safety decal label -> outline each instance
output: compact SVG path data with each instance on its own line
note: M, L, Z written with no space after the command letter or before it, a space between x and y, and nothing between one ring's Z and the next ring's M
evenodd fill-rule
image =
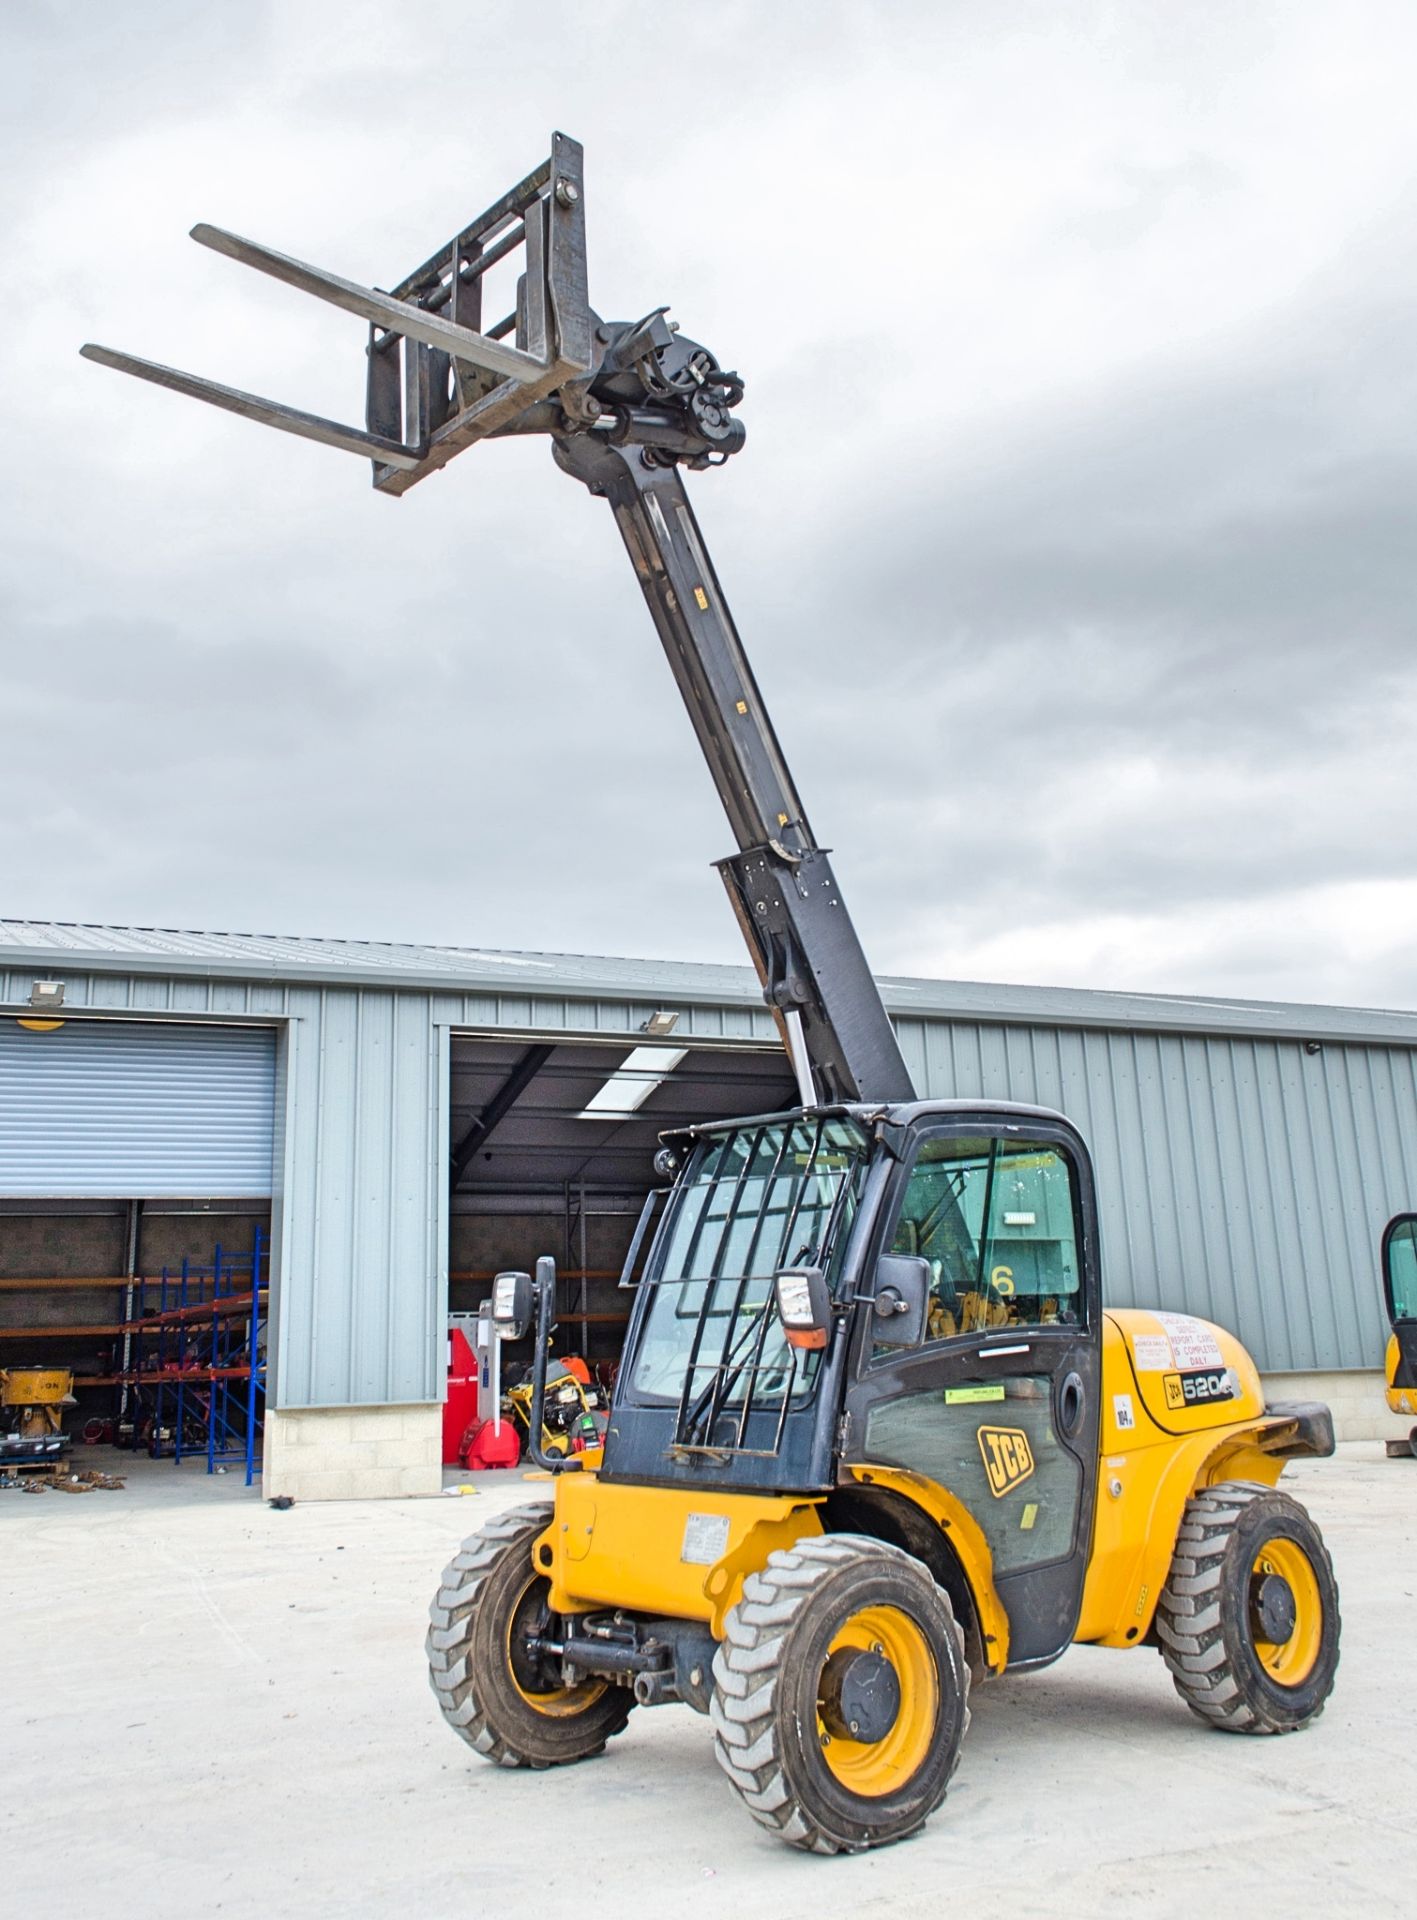
M1132 1341L1133 1362L1138 1372L1163 1372L1173 1367L1175 1363L1169 1339L1164 1335L1138 1334Z
M1126 1431L1134 1430L1136 1425L1134 1407L1131 1396L1126 1393L1113 1394L1114 1421L1118 1429Z
M728 1547L730 1525L729 1516L703 1513L690 1513L686 1521L681 1552L681 1563L710 1566L722 1558Z
M1001 1402L1006 1396L1002 1381L982 1384L944 1389L944 1400L947 1405Z
M1158 1312L1154 1316L1166 1330L1174 1356L1173 1365L1182 1371L1224 1367L1224 1359L1212 1328L1205 1323L1186 1315Z
M1019 1429L986 1426L977 1429L977 1438L991 1493L998 1498L1020 1485L1034 1473L1035 1465L1027 1434Z
M1189 1407L1224 1402L1236 1398L1239 1390L1237 1377L1232 1370L1223 1367L1182 1372L1168 1372L1162 1378L1167 1409L1182 1410Z

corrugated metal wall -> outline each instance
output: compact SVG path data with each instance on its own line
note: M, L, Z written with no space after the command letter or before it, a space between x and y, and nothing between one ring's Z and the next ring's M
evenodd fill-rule
M279 1277L275 1337L276 1402L282 1408L433 1401L441 1398L446 1306L446 1191L448 1155L448 1030L431 1023L427 997L399 992L292 989L279 1078L284 1094L272 1259Z
M69 1020L53 1031L30 1031L12 1021L0 1022L0 1194L9 1197L157 1198L184 1195L263 1198L272 1190L274 1035L266 1028Z
M450 1027L636 1036L661 1000L587 999L541 995L313 986L152 973L80 972L65 964L66 1006L142 1017L205 1016L275 1020L281 1027L275 1083L271 1400L277 1408L428 1402L442 1395L447 1281L448 1060ZM765 1008L685 1007L677 1033L704 1040L772 1038L775 1030ZM0 1002L24 1009L35 973L29 965L0 974Z
M1392 1212L1417 1204L1417 1049L1330 1038L1311 1056L1299 1040L906 1016L898 1022L907 1059L922 1093L1036 1100L1068 1111L1090 1140L1101 1190L1107 1297L1194 1311L1233 1327L1268 1370L1379 1366L1384 1332L1376 1268L1378 1232ZM447 1053L449 1028L634 1036L661 998L342 987L134 972L78 971L64 964L68 1008L289 1022L277 1065L275 1405L338 1405L434 1400L440 1392L446 1264ZM676 1038L772 1040L775 1031L764 1008L686 1004ZM0 1000L23 1009L35 971L31 965L0 976Z
M1063 1110L1081 1128L1094 1156L1101 1203L1105 1297L1115 1305L1157 1305L1194 1312L1234 1329L1263 1368L1277 1371L1380 1366L1386 1334L1377 1266L1380 1229L1394 1212L1417 1204L1417 1050L1327 1043L1313 1055L1299 1042L986 1024L902 1021L901 1039L920 1090L936 1097L972 1096L1035 1101Z

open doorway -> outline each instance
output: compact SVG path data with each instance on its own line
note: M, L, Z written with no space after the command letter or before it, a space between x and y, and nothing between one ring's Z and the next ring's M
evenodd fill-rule
M647 1195L657 1184L652 1161L663 1131L704 1121L781 1110L796 1100L795 1082L779 1048L757 1045L706 1046L687 1039L642 1035L609 1041L534 1039L515 1041L471 1034L453 1036L451 1061L452 1180L449 1215L449 1313L464 1334L500 1269L532 1270L538 1257L550 1255L558 1262L555 1355L578 1365L603 1390L614 1381L628 1320L628 1296L619 1286L625 1259ZM473 1395L459 1404L451 1387L444 1453L453 1461ZM530 1362L528 1344L506 1352L509 1382ZM466 1378L466 1356L449 1370L454 1383Z

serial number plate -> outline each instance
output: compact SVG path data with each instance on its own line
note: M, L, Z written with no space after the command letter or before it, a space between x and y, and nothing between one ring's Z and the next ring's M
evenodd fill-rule
M691 1513L686 1521L681 1552L681 1561L688 1564L709 1566L715 1564L727 1551L730 1527L729 1516L698 1513Z

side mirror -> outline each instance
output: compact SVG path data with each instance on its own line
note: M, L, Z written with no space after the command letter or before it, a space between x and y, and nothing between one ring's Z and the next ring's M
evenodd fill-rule
M873 1337L875 1345L891 1347L913 1347L923 1339L932 1274L929 1262L921 1256L886 1254L878 1258L873 1303Z
M778 1312L788 1344L796 1348L809 1351L824 1349L828 1343L832 1317L831 1301L824 1273L819 1267L782 1270L776 1275L775 1288Z
M534 1292L532 1277L527 1272L505 1271L495 1276L491 1304L492 1319L499 1338L513 1341L522 1339L530 1329L534 1306Z

